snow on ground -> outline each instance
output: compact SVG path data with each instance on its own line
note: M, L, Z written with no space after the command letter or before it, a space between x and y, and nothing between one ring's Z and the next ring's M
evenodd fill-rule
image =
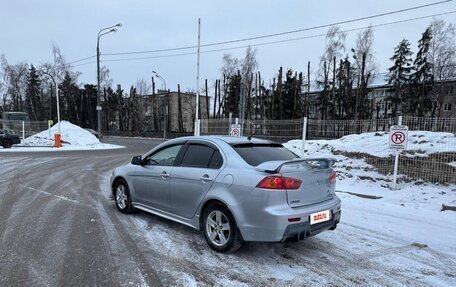
M386 148L375 135L345 137L343 141L306 141L306 156L317 157L321 156L338 158L335 168L338 172L337 195L342 199L342 215L341 222L335 231L327 231L301 242L284 244L276 243L249 243L234 254L219 254L209 249L201 233L190 228L146 213L132 214L130 220L126 219L128 226L134 225L139 234L145 238L153 250L168 259L160 267L177 279L177 285L188 286L412 286L456 286L456 280L456 211L440 211L444 202L456 202L456 184L441 185L418 182L401 183L398 190L389 189L390 179L386 176L378 173L362 159L352 159L345 156L332 154L336 147L348 151L351 145L360 147L365 143L365 150L373 151L366 142L384 147L377 149L377 154ZM452 142L449 134L443 136L423 149L430 153L438 150L437 141ZM284 145L300 155L301 141L291 141ZM347 192L379 196L379 200L364 198ZM365 152L357 149L352 152Z
M456 213L451 211L441 212L442 204L456 203L456 184L442 185L427 183L420 181L399 183L397 191L390 188L392 178L376 172L374 167L368 164L362 159L354 159L338 154L333 154L334 151L365 153L380 157L390 156L387 133L367 133L346 136L336 140L314 140L306 141L304 157L330 157L338 159L334 166L338 175L337 190L341 192L349 192L383 197L379 200L373 200L374 204L364 205L358 205L351 196L349 201L344 202L345 215L352 214L353 222L359 224L367 224L368 227L392 231L404 239L425 242L429 245L436 246L455 255L456 229ZM409 137L408 153L412 150L420 150L421 155L425 156L437 152L456 152L456 137L451 133L411 131ZM365 221L366 216L374 207L377 213L386 220L371 224ZM293 140L283 144L289 149L301 156L301 140ZM430 230L435 230L438 226L442 229L437 236L429 236ZM411 222L419 223L419 228ZM348 198L345 193L342 198Z
M378 173L362 159L354 159L341 155L334 155L335 150L381 154L388 150L385 135L355 135L332 141L307 141L305 156L318 157L335 157L338 161L335 165L338 175L336 188L342 201L342 219L336 230L324 232L302 242L282 244L278 243L249 243L234 254L220 254L212 251L207 245L201 232L180 224L142 212L126 215L118 213L122 225L141 239L141 243L147 243L153 252L143 254L161 273L167 273L176 279L175 286L346 286L456 286L456 211L441 211L442 203L456 202L456 184L438 185L421 182L400 183L398 191L389 189L390 179L386 176ZM416 133L415 139L419 149L427 154L442 151L440 145L448 147L448 151L455 151L454 135L442 133L429 144L425 142L426 134ZM301 141L290 141L284 145L300 155ZM109 173L100 185L109 198ZM380 196L380 199L369 199L360 197L346 192ZM96 143L88 141L85 135L81 135L89 146ZM65 141L71 137L62 136ZM157 261L157 254L162 260Z
M78 126L66 121L61 121L60 126L62 144L62 148L53 148L54 142L54 136L59 130L59 126L57 123L51 128L31 136L22 141L20 145L15 145L9 149L0 148L0 152L19 152L53 151L90 150L113 149L124 148L121 146L102 143L90 132Z
M337 182L337 190L354 191L381 194L383 198L375 200L363 198L342 192L337 192L342 201L342 217L341 222L335 231L327 231L301 242L285 244L275 243L248 243L234 254L221 254L214 252L207 246L202 233L188 227L142 212L129 216L124 224L131 226L146 240L154 251L167 259L160 266L177 280L179 286L352 286L454 286L456 275L454 267L456 263L456 231L454 227L456 220L456 212L448 211L440 212L440 197L452 198L456 192L456 185L443 187L427 185L405 187L398 192L385 189L375 183L350 179Z
M424 186L428 186L432 191L428 192L439 198L441 202L446 204L456 198L456 191L446 193L450 198L438 193L453 188L443 186L427 184L422 185L423 181L411 182L402 182L398 184L398 192L391 192L390 188L392 184L392 175L388 176L377 172L374 166L368 164L362 159L354 159L340 154L336 151L364 153L380 157L386 157L392 155L388 147L388 133L365 133L346 136L335 140L309 140L305 142L305 148L304 157L329 157L334 158L338 161L334 164L334 168L337 172L339 182L338 189L365 194L380 196L386 194L402 194L405 190L405 194L410 194L410 190L416 190ZM424 156L439 152L452 152L456 153L456 137L453 133L410 131L408 147L404 152L409 156L417 155ZM292 140L283 145L298 155L302 155L302 140ZM456 167L452 161L449 165ZM368 189L366 186L372 186ZM397 178L401 178L400 174Z
M366 153L378 157L388 157L394 155L394 152L388 148L388 132L374 132L370 133L365 133L348 135L336 140L324 140L306 141L305 150L310 149L308 153L314 150L321 150L321 147L327 146L325 149L347 152ZM456 152L456 137L454 133L419 131L409 131L408 136L408 146L405 154L408 156L425 156L439 152ZM286 143L286 146L300 154L301 140L293 140ZM311 146L317 144L317 147ZM309 142L310 147L307 146Z

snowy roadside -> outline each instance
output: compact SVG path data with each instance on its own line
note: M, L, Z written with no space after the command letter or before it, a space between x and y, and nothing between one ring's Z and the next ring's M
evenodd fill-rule
M401 183L398 190L390 190L388 177L377 172L362 159L352 159L342 155L334 155L327 141L306 143L306 155L314 157L322 156L335 157L338 161L335 167L338 172L337 195L342 199L342 219L336 230L325 232L297 243L248 243L235 254L220 254L212 251L207 245L201 233L188 227L142 212L125 217L121 216L124 225L129 227L141 241L147 242L153 253L166 259L156 268L176 279L175 286L454 286L456 255L455 243L456 239L456 211L441 211L442 203L456 200L456 184L440 185L417 182ZM350 192L379 196L379 199L368 199L345 193ZM299 154L300 141L284 144ZM149 259L153 264L155 257Z
M387 139L379 140L384 134L369 133L358 135L351 135L338 140L315 140L306 141L304 157L331 157L337 160L334 167L338 175L338 179L336 187L343 202L344 219L349 216L350 221L354 224L368 228L386 231L404 240L411 241L416 241L452 254L456 257L456 250L454 244L456 240L456 213L450 210L442 211L442 206L456 206L456 183L447 185L427 183L422 181L402 182L398 184L398 190L390 189L391 178L375 171L374 167L368 164L362 159L353 159L340 154L333 154L333 150L352 152L368 153L378 156L389 156L391 152L387 149ZM456 153L456 137L450 133L437 133L423 132L411 132L412 144L417 145L422 157L443 150ZM301 155L301 140L294 140L284 144L289 149L296 153ZM378 197L380 199L366 199L347 194L347 192L362 194ZM373 212L378 215L378 220L367 220L368 214ZM405 152L409 156L416 156L412 149Z
M57 133L59 128L56 123L49 131L49 129L29 137L22 141L21 145L15 145L11 148L8 149L0 148L0 152L49 152L70 151L93 150L100 150L124 148L123 146L101 143L96 137L86 130L66 121L61 121L60 126L62 143L62 147L58 148L54 148L54 134Z
M337 187L340 191L351 192L383 197L392 202L410 201L425 203L425 207L441 211L442 205L451 206L456 206L456 171L454 175L454 184L447 185L427 183L423 181L399 181L398 190L394 191L390 189L392 177L377 172L375 167L367 163L364 159L356 158L350 158L342 153L358 153L381 157L388 157L392 155L392 151L388 149L387 133L365 133L346 136L336 140L308 140L305 144L304 157L331 157L338 161L333 165L338 175L338 183ZM426 157L439 152L445 152L456 153L456 136L451 133L439 133L412 131L409 134L409 146L407 150L402 152L403 156L410 157ZM283 145L297 154L301 156L301 140L292 140Z
M437 188L424 185L402 189L401 191L379 190L377 186L361 180L339 180L336 189L363 191L382 194L383 198L375 200L362 198L345 193L337 193L342 201L342 220L336 230L325 232L301 242L285 244L275 243L255 243L247 244L234 254L221 254L211 251L200 232L182 225L142 212L122 218L126 226L134 226L135 234L140 238L144 238L154 252L167 259L157 268L176 279L176 286L358 286L454 286L456 255L454 244L456 240L456 231L454 227L456 220L456 212L440 212L438 201L433 195L439 192ZM456 186L452 186L452 193L456 192ZM451 196L446 193L441 196Z

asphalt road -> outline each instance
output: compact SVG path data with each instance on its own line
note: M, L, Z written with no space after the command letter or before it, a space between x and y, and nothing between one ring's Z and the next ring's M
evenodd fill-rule
M118 212L113 201L109 199L109 179L112 169L129 161L133 155L142 154L160 142L156 140L112 138L102 141L127 146L119 150L27 153L0 153L0 286L354 286L453 286L456 281L455 262L453 257L425 245L395 237L382 230L375 230L342 220L337 229L297 243L288 244L264 243L248 244L234 254L219 254L209 249L201 233L188 227L141 212L125 215ZM376 212L362 213L366 220L376 220L382 216L381 211ZM345 200L354 200L350 194L339 194Z
M129 161L133 155L142 154L162 141L138 139L118 139L103 139L106 143L117 143L127 147L123 149L99 151L80 151L29 153L17 154L13 153L1 154L0 165L2 171L0 175L0 236L1 240L0 259L0 286L137 286L141 285L160 286L161 281L145 256L146 254L130 235L118 218L118 213L113 202L108 199L109 191L100 189L100 185L107 187L106 183L113 168Z

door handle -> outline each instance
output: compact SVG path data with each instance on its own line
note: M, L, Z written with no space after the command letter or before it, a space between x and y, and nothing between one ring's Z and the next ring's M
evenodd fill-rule
M163 179L168 178L170 175L165 172L161 173L162 180Z
M202 180L204 182L212 181L213 179L208 176L209 175L205 175L199 179Z

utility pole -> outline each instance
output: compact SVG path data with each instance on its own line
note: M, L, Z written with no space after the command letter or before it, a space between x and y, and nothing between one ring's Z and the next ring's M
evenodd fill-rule
M196 118L195 125L195 129L194 133L195 137L200 135L199 115L199 84L200 64L200 44L201 20L199 17L198 22L198 39L197 58L197 75L196 94L196 111L195 120Z
M166 138L167 123L168 117L168 99L167 94L168 96L168 91L166 86L166 82L164 78L160 76L157 72L153 71L152 71L155 76L161 80L163 82L165 90L165 93L163 97L164 99L165 112L164 113L164 133L163 138Z
M308 99L310 95L310 87L311 83L310 78L310 61L308 61L307 70L307 80L308 84L307 87L307 95L305 101L306 104L305 105L306 110L305 113L306 117L309 117L309 103Z
M98 34L97 41L96 53L97 59L97 104L96 108L97 112L97 127L98 131L99 139L101 139L101 112L102 110L100 96L101 92L100 91L100 52L99 45L100 39L102 36L112 32L116 32L117 31L116 27L120 27L123 25L119 23L119 24L105 28L101 29ZM108 32L103 32L106 31Z

